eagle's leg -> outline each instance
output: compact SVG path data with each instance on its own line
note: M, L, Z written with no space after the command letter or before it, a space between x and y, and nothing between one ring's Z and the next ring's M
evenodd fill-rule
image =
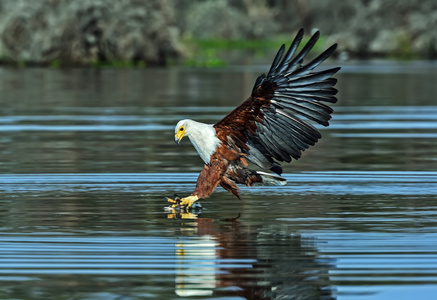
M190 196L183 198L168 199L169 202L173 203L172 208L182 207L180 208L190 209L196 201L209 197L210 195L216 188L220 183L223 175L227 167L228 162L226 160L222 160L221 157L216 154L212 156L210 165L205 165L198 177L195 190Z

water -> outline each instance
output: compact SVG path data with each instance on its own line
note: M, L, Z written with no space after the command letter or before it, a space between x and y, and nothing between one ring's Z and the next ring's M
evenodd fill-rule
M190 194L203 164L187 140L178 146L173 143L173 128L178 120L189 117L204 122L216 122L247 96L257 75L268 67L240 67L210 70L176 69L114 70L1 69L0 162L0 299L175 299L179 298L218 299L433 299L437 291L437 114L436 94L437 64L423 62L403 63L379 62L345 65L339 76L339 101L330 127L322 129L323 139L299 160L284 166L287 186L242 188L242 202L220 188L209 199L202 202L203 208L186 214L164 211L166 196Z

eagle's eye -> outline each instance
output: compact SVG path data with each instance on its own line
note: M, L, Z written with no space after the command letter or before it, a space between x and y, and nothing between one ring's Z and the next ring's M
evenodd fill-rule
M179 130L179 131L183 131L184 129L182 126Z

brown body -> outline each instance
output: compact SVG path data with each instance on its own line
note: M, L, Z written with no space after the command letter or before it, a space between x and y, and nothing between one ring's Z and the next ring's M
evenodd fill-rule
M190 196L196 196L199 198L206 198L210 196L219 185L240 199L240 197L237 184L244 184L250 187L253 183L262 182L262 178L254 171L247 168L247 163L244 158L244 154L226 146L220 146L217 150L211 157L210 163L205 165L198 177L195 190Z

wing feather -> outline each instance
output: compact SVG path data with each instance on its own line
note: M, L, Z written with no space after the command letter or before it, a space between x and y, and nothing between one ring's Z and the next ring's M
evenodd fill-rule
M307 64L303 66L299 69L297 70L299 74L306 74L310 71L312 70L323 62L336 50L337 46L338 45L333 45L330 47L317 57Z
M298 33L290 46L285 56L280 65L279 67L278 65L278 72L281 73L287 70L289 66L291 61L290 61L292 57L295 53L303 37L303 29L300 29Z
M300 103L296 101L283 101L278 104L276 102L274 106L283 110L288 113L290 112L291 114L296 113L301 115L309 119L328 127L329 123L328 122L331 118L330 112L332 112L332 109L328 107L330 109L324 109L324 107L319 107L311 103L309 104L304 102Z
M285 45L283 44L280 48L276 55L269 71L269 73L271 73L275 72L278 67L280 62L281 62L282 57L285 50Z
M298 49L303 37L303 30L300 30L286 52L285 45L281 46L275 57L268 73L260 75L256 81L250 97L215 125L217 136L227 144L227 136L236 137L242 142L239 151L245 154L245 157L260 167L280 174L282 170L278 162L289 162L293 159L298 159L304 150L313 145L321 138L321 133L310 123L314 122L328 127L333 109L324 103L335 103L337 91L334 87L338 80L331 77L339 71L339 67L318 71L314 70L332 55L337 45L333 45L306 64L303 64L304 59L313 48L321 34L317 31L297 54Z
M275 122L275 120L270 118L266 118L265 120L268 127L271 127L273 131L271 132L275 132L275 138L279 140L280 142L280 147L286 152L288 156L286 160L284 161L289 162L291 162L291 158L298 158L302 155L299 149L299 145L297 144L293 141L295 137L291 134L283 127L279 124Z
M314 46L318 39L320 35L320 33L318 30L317 32L313 34L313 35L307 43L299 53L294 59L290 61L289 65L292 66L297 66L301 64L303 60L303 59L311 50ZM296 68L292 68L293 70Z
M280 141L271 131L268 127L264 126L260 126L259 129L259 135L262 141L268 148L272 157L279 157L278 159L282 161L286 161L289 160L289 156L287 152L283 150L281 146Z
M285 131L287 129L288 133L287 137L289 138L287 141L290 147L294 148L294 152L289 154L294 158L297 159L301 157L301 151L302 151L308 148L307 143L303 142L298 132L289 129L286 124L275 119L269 119L271 123L272 123L278 128L280 128L281 132Z

